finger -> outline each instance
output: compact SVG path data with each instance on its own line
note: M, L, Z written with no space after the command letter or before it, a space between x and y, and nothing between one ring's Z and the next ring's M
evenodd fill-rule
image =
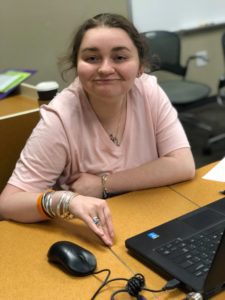
M109 206L105 206L104 208L103 206L103 211L102 209L100 214L99 212L99 216L101 220L101 224L103 227L105 233L106 231L107 235L108 236L109 236L111 240L113 239L114 235L113 225L112 220L111 213L108 207Z
M99 227L101 227L104 233L107 238L107 239L112 241L112 240L108 226L107 219L105 217L104 210L101 210L99 213L99 218L100 220L99 224L95 224Z
M99 224L95 224L93 221L93 217L91 216L89 216L86 221L86 223L91 230L98 236L101 238L106 245L110 246L112 245L112 241L110 237L105 232L102 226L101 227L99 222ZM100 221L101 223L101 220L99 217ZM97 216L96 214L95 216Z

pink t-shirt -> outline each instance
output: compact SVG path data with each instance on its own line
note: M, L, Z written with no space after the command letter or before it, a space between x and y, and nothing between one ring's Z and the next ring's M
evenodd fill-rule
M154 76L145 74L136 79L133 87L128 94L127 103L127 118L123 138L120 146L116 146L110 139L108 134L101 125L86 96L78 79L60 93L48 104L41 107L41 120L33 131L23 150L10 179L9 183L27 191L42 191L56 184L65 187L77 179L82 171L93 174L113 173L119 171L136 167L147 162L155 160L174 150L185 147L189 147L189 143L174 108L166 95L159 86Z

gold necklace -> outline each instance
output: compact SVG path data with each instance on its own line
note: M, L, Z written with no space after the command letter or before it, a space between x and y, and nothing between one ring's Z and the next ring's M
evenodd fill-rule
M120 146L120 144L118 136L121 124L123 112L123 107L126 103L126 98L124 102L122 105L122 106L118 122L118 124L115 135L111 134L113 133L109 134L110 139L116 146Z

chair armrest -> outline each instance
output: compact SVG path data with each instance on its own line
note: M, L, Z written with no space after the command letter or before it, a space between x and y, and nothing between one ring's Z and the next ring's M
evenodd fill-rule
M223 76L221 76L219 80L218 86L218 90L219 90L224 87L225 87L225 75Z
M186 62L186 68L188 68L191 61L191 60L198 59L202 59L202 60L207 62L210 60L204 56L198 55L192 55L190 56L189 56Z
M217 103L221 106L225 107L225 75L223 76L219 79L218 86L217 99Z

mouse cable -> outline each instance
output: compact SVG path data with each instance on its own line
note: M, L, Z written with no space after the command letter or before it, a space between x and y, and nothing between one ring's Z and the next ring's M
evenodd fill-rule
M147 291L155 293L161 292L169 290L174 289L179 286L180 282L179 280L173 279L167 282L165 286L158 290L148 289L150 288L145 287L145 279L143 275L139 273L135 274L134 276L129 279L125 278L116 278L108 280L110 273L111 273L109 269L104 269L102 270L93 274L97 274L104 271L108 271L108 275L107 275L105 280L104 281L92 297L91 300L94 300L104 286L105 286L109 283L115 281L126 281L127 283L124 289L121 289L114 292L111 296L110 300L114 300L116 298L114 298L116 294L125 292L134 297L138 300L144 299L140 294L139 296L139 292L144 291L142 290Z
M103 282L92 297L91 300L94 300L102 288L108 283L108 279L109 279L111 273L110 269L102 269L102 270L94 272L93 275L94 275L104 272L108 272L108 274L106 276L105 280Z
M145 280L143 275L138 273L127 281L128 282L125 289L118 290L114 292L111 296L110 300L114 300L115 299L114 296L119 293L123 292L127 292L129 295L134 297L138 300L146 300L146 298L139 294L139 292L144 291L148 291L154 293L162 292L165 291L169 290L174 289L180 285L180 281L173 279L167 282L165 286L158 290L155 290L144 287L145 283Z

